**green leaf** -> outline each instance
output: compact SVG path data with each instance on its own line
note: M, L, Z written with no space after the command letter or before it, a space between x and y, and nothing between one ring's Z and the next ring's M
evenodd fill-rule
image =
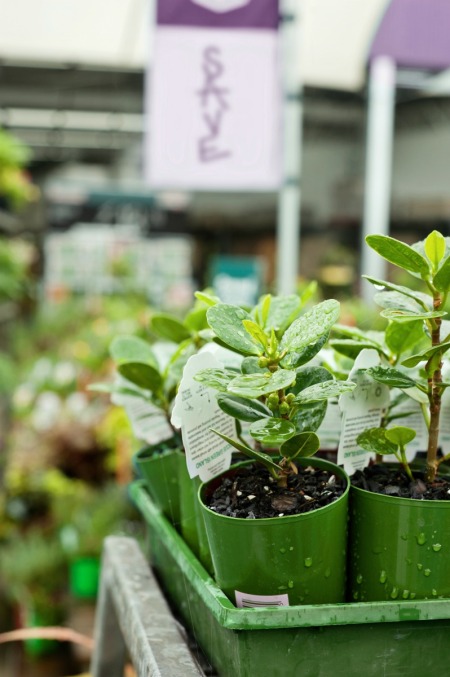
M301 391L313 385L333 380L333 376L325 367L319 367L312 366L308 367L299 368L297 372L296 382L290 390L291 393L297 394Z
M255 450L233 439L214 429L210 429L216 434L236 449L251 459L263 464L266 467L273 473L274 470L278 472L280 471L279 465L267 454Z
M355 388L356 384L350 381L328 381L311 386L302 391L296 396L295 401L296 403L300 404L319 401L328 399L332 397L336 397Z
M271 303L272 298L270 294L265 294L260 300L259 307L261 314L261 321L263 326L265 327L268 319Z
M295 382L296 374L294 371L280 369L273 373L240 375L230 382L228 386L228 392L240 396L251 398L256 398L283 389L287 388Z
M162 378L160 373L155 368L150 365L139 362L129 362L125 363L122 363L117 366L117 371L126 379L141 388L155 392L159 390L162 384Z
M175 343L180 343L191 337L190 331L178 320L170 315L161 313L153 315L150 322L151 329L159 336Z
M151 365L157 370L159 367L157 359L149 344L144 340L138 337L131 335L124 335L114 338L110 347L110 354L112 358L117 364L129 362L138 362Z
M115 337L110 347L110 354L116 364L117 371L125 378L139 387L156 392L160 387L162 383L162 378L156 357L147 342L137 337L129 335Z
M450 347L450 342L446 342L432 348L421 353L412 356L402 361L402 365L408 368L416 367L421 361L427 361L436 354L442 351L442 356Z
M401 426L397 426L386 430L386 439L397 446L403 448L416 437L416 431L410 428Z
M244 355L261 355L262 351L259 343L255 343L254 339L245 329L243 325L243 320L252 320L249 314L238 306L223 304L218 304L208 309L207 314L208 323L214 331L218 338L227 346Z
M361 433L357 438L357 444L363 449L367 451L382 455L395 454L398 447L386 438L386 428L371 428Z
M220 394L217 398L219 406L225 413L239 420L250 422L256 421L266 417L271 417L272 415L271 411L263 404L257 400L238 397L231 395Z
M423 322L421 320L414 322L412 321L408 323L390 322L385 331L385 337L386 345L393 354L398 356L415 347L425 338Z
M215 368L209 368L199 371L194 377L195 380L204 384L209 387L213 388L222 392L226 392L229 384L236 376L236 372L231 370Z
M294 424L284 419L272 418L272 417L259 420L251 424L249 431L253 438L260 442L262 444L269 447L278 447L284 442L292 437L297 432Z
M252 336L254 340L260 347L262 352L267 349L268 343L268 338L267 336L258 324L251 320L243 320L243 324L247 332Z
M184 325L192 332L199 332L206 329L209 329L206 317L206 308L194 308L187 314L184 320Z
M391 291L386 292L380 292L374 295L374 301L380 306L385 309L401 310L402 311L421 314L422 313L427 312L419 303L411 298L407 297L400 293Z
M328 403L326 399L318 402L304 405L290 416L290 420L295 424L296 430L298 433L306 431L316 431L323 421L326 413Z
M427 237L424 244L425 252L432 265L435 270L443 258L445 254L446 248L446 244L445 239L442 234L437 231L432 231Z
M416 382L402 372L395 368L379 366L375 366L367 369L366 372L374 379L378 382L386 385L392 388L411 388L416 386Z
M288 352L286 356L279 362L281 366L288 369L296 369L309 362L318 354L329 338L329 333L327 332L315 343L301 350L297 351Z
M397 310L393 310L385 310L380 313L381 316L389 320L397 322L409 322L417 320L427 320L445 316L447 313L443 311L424 312L420 312L414 313L405 311Z
M366 239L367 244L386 260L403 269L413 273L418 274L422 277L427 277L430 273L430 268L427 260L410 246L400 241L385 235L368 235Z
M450 256L445 259L445 260L433 279L433 284L437 290L445 293L449 291L450 287Z
M292 437L281 445L280 450L281 455L287 459L292 460L298 457L302 457L303 458L313 456L318 450L320 446L320 442L318 436L313 432L303 432Z
M211 307L216 305L220 303L220 299L218 297L211 294L207 294L206 292L196 291L194 294L195 298L202 302L206 305Z
M270 306L264 321L263 309L264 299L263 297L263 303L258 306L261 310L261 316L263 320L263 325L266 330L274 329L280 339L286 329L299 314L301 307L301 299L296 295L290 295L288 296L279 296L271 297Z
M280 349L287 352L300 351L316 343L326 335L328 335L333 325L338 319L340 311L340 306L339 302L333 299L329 299L315 306L310 310L305 313L292 323L285 333L281 342Z
M394 283L377 279L367 275L363 275L362 277L371 283L377 288L397 292L407 297L424 304L427 308L432 309L433 305L433 299L431 295L425 294Z
M385 353L381 346L376 345L369 341L346 339L332 339L330 342L330 346L339 353L348 357L355 359L363 349L376 349L380 354L385 355Z

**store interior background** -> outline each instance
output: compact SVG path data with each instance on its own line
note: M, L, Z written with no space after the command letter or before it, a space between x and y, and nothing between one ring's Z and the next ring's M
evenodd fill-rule
M230 274L235 262L241 286L230 287L237 303L248 293L276 292L277 193L154 191L142 180L145 72L151 77L154 0L0 0L0 126L31 149L28 177L38 187L37 198L15 211L0 196L0 243L26 245L27 266L19 295L11 299L4 292L0 268L0 555L0 633L13 628L18 617L11 589L22 590L25 578L33 575L30 553L38 553L50 571L61 571L61 553L46 546L68 524L47 521L47 503L65 492L75 500L79 479L100 495L111 480L124 490L132 475L131 458L138 444L119 408L89 391L88 385L111 377L110 342L118 333L148 334L149 317L155 308L181 316L193 304L193 292L212 284L222 263ZM374 316L359 298L368 110L368 52L387 0L298 0L298 91L303 101L303 130L300 228L298 286L317 279L318 295L343 299L343 321L358 323L363 316L369 329ZM450 237L450 77L420 70L401 74L402 86L396 93L390 216L390 234L412 243L435 229ZM71 673L88 665L88 655L29 658L20 646L0 651L1 677L58 677ZM95 606L71 601L63 623L91 635ZM12 566L6 573L4 552L18 539L25 545L20 551L9 550ZM242 277L255 276L257 288L244 287ZM48 592L40 579L37 590ZM135 525L125 533L138 534Z

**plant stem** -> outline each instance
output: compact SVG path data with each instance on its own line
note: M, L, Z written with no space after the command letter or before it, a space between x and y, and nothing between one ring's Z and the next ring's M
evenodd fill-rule
M442 381L442 361L440 360L436 367L432 356L426 366L428 378L428 394L430 409L430 416L427 455L426 482L433 482L437 473L437 455L439 432L442 390L440 385ZM441 318L436 318L432 326L431 339L432 337L432 347L440 346L440 338ZM435 310L440 310L442 300L439 293L433 292L433 305Z

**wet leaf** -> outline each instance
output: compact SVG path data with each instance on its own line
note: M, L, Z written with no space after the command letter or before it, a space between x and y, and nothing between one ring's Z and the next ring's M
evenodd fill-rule
M275 373L268 372L261 374L245 374L235 377L230 383L228 387L228 392L242 397L255 398L283 389L287 388L295 382L296 376L296 372L282 369L278 369Z
M392 388L411 388L416 386L416 382L399 370L394 368L379 366L371 367L365 371L375 379L375 380Z
M318 450L320 446L320 442L318 436L313 432L310 431L297 434L282 444L280 448L280 452L283 457L291 460L302 457L303 458L313 456Z
M331 380L311 386L300 392L295 398L295 402L299 404L326 400L333 397L337 397L346 392L352 391L356 386L356 384L350 381L343 381Z
M253 422L268 417L272 416L271 411L263 404L257 400L244 398L231 395L220 394L217 399L219 406L224 412L233 417L242 421Z
M252 437L266 446L274 446L278 447L284 442L294 435L296 431L294 424L287 420L274 418L266 418L253 423L250 427L249 431Z
M247 332L243 324L243 320L252 320L251 316L245 311L237 306L220 303L209 308L207 312L207 318L209 324L219 339L227 346L244 355L262 355L261 345L254 341L253 337Z
M427 276L430 272L429 264L423 256L408 245L400 241L385 235L368 235L366 239L367 244L386 260L403 269L421 276Z
M287 352L299 351L318 342L324 335L328 335L332 327L339 317L340 311L340 306L339 302L333 299L329 299L315 306L292 323L290 327L286 330L281 342L280 349Z

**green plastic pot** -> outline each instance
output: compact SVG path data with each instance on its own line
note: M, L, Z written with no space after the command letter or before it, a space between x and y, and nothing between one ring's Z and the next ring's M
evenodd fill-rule
M401 677L423 677L427 675L447 675L450 662L450 600L396 600L362 603L357 602L270 608L237 609L217 586L189 549L186 543L154 504L142 482L137 481L130 486L130 494L145 521L152 546L151 560L159 580L175 611L177 620L181 618L207 658L222 677L362 677Z
M234 603L237 591L245 595L264 596L274 596L287 595L289 605L340 602L345 599L345 583L347 527L347 512L349 481L345 472L336 465L320 459L301 459L299 466L312 466L328 470L346 481L347 487L343 495L332 504L305 514L263 519L240 519L217 514L205 505L204 498L217 485L218 477L200 486L199 495L209 541L216 583ZM239 466L233 466L227 474L239 473Z
M39 628L60 625L63 619L63 612L57 605L52 609L48 608L44 610L39 609L31 605L23 609L23 615L25 623L25 627L30 628ZM59 642L55 640L36 638L24 640L25 652L31 657L39 657L54 653L59 647Z
M69 568L69 589L72 596L78 599L95 599L98 592L100 569L100 561L99 557L80 557L71 562Z
M185 460L180 458L179 470L180 510L180 530L184 539L196 557L200 560L207 571L212 572L212 561L202 512L197 495L201 482L199 478L190 478Z
M368 601L400 599L430 599L450 596L450 501L418 500L381 495L351 486L350 495L349 591L351 600Z
M143 447L133 457L132 462L136 472L146 483L150 493L156 504L174 525L179 525L180 519L179 470L180 461L185 455L178 449L166 448L159 446Z

